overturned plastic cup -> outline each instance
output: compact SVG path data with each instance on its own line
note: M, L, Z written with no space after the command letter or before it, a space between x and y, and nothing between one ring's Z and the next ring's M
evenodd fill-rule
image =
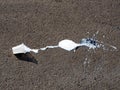
M23 43L21 44L16 46L12 48L12 50L13 54L17 54L24 53L31 52L31 51L35 53L38 53L39 49L32 49L27 46Z

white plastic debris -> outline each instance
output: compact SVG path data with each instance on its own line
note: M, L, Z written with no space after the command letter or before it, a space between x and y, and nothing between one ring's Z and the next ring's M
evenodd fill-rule
M35 53L39 53L38 52L39 49L32 49L28 47L23 43L21 44L16 46L12 48L13 54L17 54L24 53L31 52L31 51Z

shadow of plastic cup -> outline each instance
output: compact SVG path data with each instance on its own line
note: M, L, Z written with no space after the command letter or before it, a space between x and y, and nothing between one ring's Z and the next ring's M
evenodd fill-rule
M38 64L38 61L33 57L35 56L32 56L30 52L25 53L15 54L14 54L19 60L24 61L31 62L37 64Z
M31 55L30 51L33 51L34 52L35 51L36 54L38 50L35 50L34 51L25 45L23 43L21 44L16 46L12 48L13 53L18 59L23 61L32 62L36 64L38 64L37 60Z

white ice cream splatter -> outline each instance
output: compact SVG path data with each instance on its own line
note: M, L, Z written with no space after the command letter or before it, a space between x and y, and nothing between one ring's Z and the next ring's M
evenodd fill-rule
M100 46L94 39L90 38L83 38L80 42L80 46L85 46L89 48L90 49L100 48Z
M47 46L43 48L41 48L39 49L43 51L49 48L57 48L59 46Z
M65 50L69 51L73 50L77 47L81 45L79 44L78 44L71 40L65 39L66 40L62 40L57 44L59 45L53 46L47 46L43 48L40 48L40 50L45 50L49 48L55 48L59 47Z
M101 42L97 42L99 41L92 38L84 38L79 42L81 43L76 43L73 41L68 39L62 40L57 44L59 45L53 46L47 46L43 48L40 48L40 50L45 50L49 48L58 48L58 47L68 51L74 50L75 52L76 48L80 47L84 47L82 46L87 47L90 49L103 48L104 49L106 45L114 49L118 49L116 47L108 44L103 45L105 44Z

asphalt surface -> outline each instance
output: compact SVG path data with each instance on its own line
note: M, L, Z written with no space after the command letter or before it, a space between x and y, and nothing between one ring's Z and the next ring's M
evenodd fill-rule
M0 0L0 61L0 90L120 90L120 0ZM12 54L11 48L19 44L24 43L28 46L32 48L40 48L44 47L48 45L55 45L61 40L66 39L70 39L78 43L79 43L82 38L91 37L97 30L100 33L96 36L97 40L102 41L109 44L117 47L117 51L110 48L107 50L97 49L88 51L88 48L84 47L80 48L75 52L69 52L59 48L55 49L49 49L45 51L41 51L37 54L32 53L28 53L25 55L20 55L16 56Z

